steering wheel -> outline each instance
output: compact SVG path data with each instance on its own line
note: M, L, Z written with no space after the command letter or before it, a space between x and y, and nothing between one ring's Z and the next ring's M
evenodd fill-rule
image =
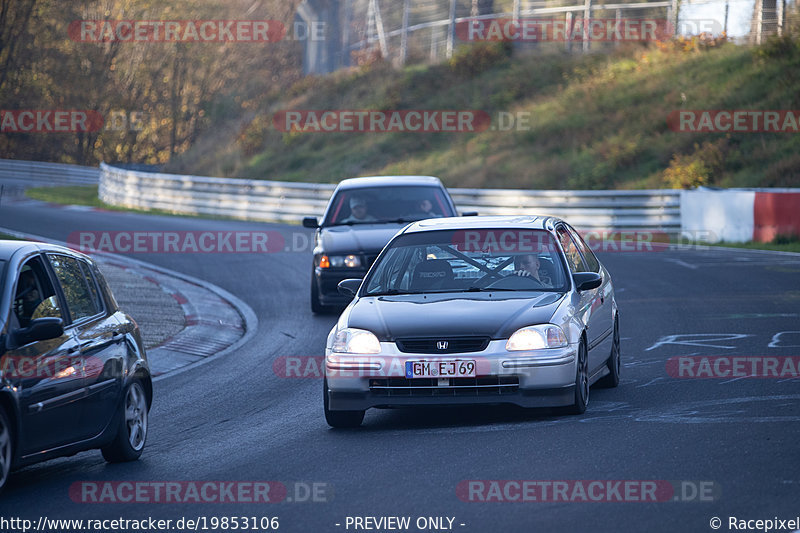
M526 276L509 275L489 284L484 287L488 289L494 288L501 289L530 290L538 289L544 287L543 283L535 278Z

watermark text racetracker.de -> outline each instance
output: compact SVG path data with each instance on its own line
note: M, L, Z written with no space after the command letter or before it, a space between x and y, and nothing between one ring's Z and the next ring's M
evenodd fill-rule
M498 111L494 115L482 110L434 109L390 110L354 109L346 110L325 109L321 110L283 110L273 114L272 121L276 130L286 133L473 133L488 131L531 131L534 118L531 112L521 111Z
M718 21L711 19L693 19L681 21L677 27L666 19L640 19L622 18L591 18L588 22L578 19L570 23L563 19L541 18L516 18L468 19L457 23L455 33L460 40L466 42L501 41L526 42L559 42L582 41L607 42L649 42L669 39L677 34L697 34L701 33L718 34L724 28Z
M790 379L800 377L800 356L675 356L666 361L666 372L670 377L682 379L695 378L757 378Z
M667 117L667 125L672 131L685 133L800 133L800 110L674 110Z
M129 43L162 42L242 43L272 43L282 40L286 34L286 28L280 21L272 20L75 20L68 26L68 36L74 41L82 43L107 43L112 42Z
M456 490L457 497L464 502L495 503L506 502L524 503L551 502L578 503L599 502L611 503L616 502L712 502L721 498L721 486L714 481L704 480L597 480L464 480L458 483Z
M332 486L326 482L312 482L300 481L285 483L278 481L197 481L175 481L84 481L74 482L69 488L69 497L74 503L89 504L183 504L196 503L200 504L223 503L254 504L293 503L325 503L333 498Z
M247 231L78 231L70 233L67 239L68 246L84 253L102 252L127 254L150 253L154 254L171 253L179 254L190 253L210 254L231 253L268 253L309 251L311 244L311 238L307 232L291 232L285 235L277 230L249 230Z

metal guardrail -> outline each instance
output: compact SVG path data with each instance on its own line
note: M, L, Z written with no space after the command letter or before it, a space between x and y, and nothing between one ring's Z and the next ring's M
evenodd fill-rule
M321 216L335 186L330 184L319 184L175 175L135 171L101 164L99 198L108 204L139 209L157 209L174 213L228 216L247 220L297 222L302 216ZM680 190L586 191L468 189L448 189L460 211L477 211L481 214L543 214L563 217L580 229L650 229L674 234L680 232Z
M13 187L46 186L94 185L99 183L101 172L99 168L65 164L18 160L0 159L0 180L4 185Z

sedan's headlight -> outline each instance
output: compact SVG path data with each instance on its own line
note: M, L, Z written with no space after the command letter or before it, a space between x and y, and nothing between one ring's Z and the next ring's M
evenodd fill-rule
M563 331L559 326L551 324L545 324L521 328L512 334L508 340L506 346L506 350L511 351L523 351L550 348L557 348L567 346L567 339Z
M321 256L319 266L322 268L340 268L344 267L351 268L356 268L361 266L361 260L359 256L351 254L352 255L340 256L327 256L325 255Z
M336 333L332 348L332 352L339 353L364 354L375 354L380 353L381 349L380 343L376 336L370 331L353 328L344 328Z

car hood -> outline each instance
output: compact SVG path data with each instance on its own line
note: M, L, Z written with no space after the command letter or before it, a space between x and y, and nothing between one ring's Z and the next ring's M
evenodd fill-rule
M351 226L344 225L323 228L320 232L321 243L324 251L329 254L344 253L379 253L396 233L407 224L383 224L359 224Z
M346 319L346 326L373 331L381 341L393 341L398 338L413 337L469 336L487 336L493 339L505 339L521 327L548 322L555 312L564 295L563 293L541 292L526 292L522 295L510 295L504 292L470 294L436 294L369 297L361 298L350 307Z

